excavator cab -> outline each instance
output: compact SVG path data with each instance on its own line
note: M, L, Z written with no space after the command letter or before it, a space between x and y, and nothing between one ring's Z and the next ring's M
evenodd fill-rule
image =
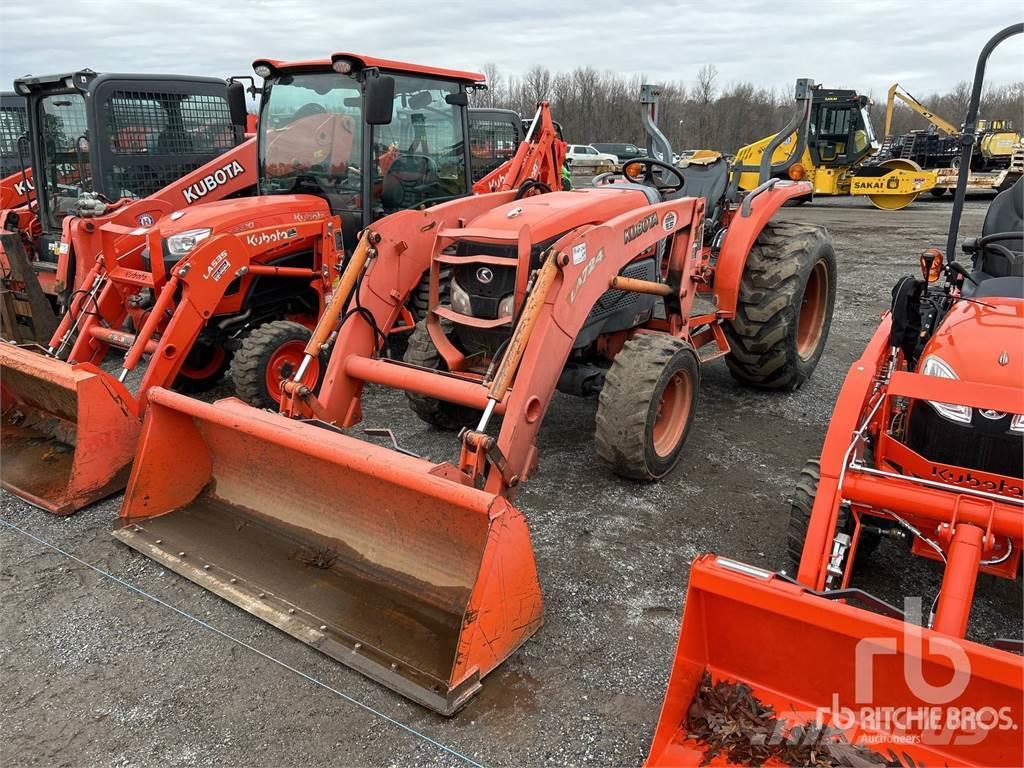
M244 104L234 104L243 93L216 78L127 74L101 74L85 69L71 73L16 79L15 90L27 103L27 128L35 140L31 142L31 164L41 232L35 254L29 254L44 292L59 298L74 285L74 262L59 267L62 228L65 217L102 215L108 204L123 198L143 199L211 160L245 139Z
M813 91L807 146L815 166L830 168L848 167L856 164L876 150L877 146L867 110L870 100L851 90L819 89Z
M397 211L425 207L472 193L467 90L475 86L478 78L471 73L432 69L399 68L397 63L344 53L334 54L329 67L284 68L271 61L257 61L254 68L264 80L259 136L259 194L309 194L321 197L341 220L345 246L350 252L365 224Z

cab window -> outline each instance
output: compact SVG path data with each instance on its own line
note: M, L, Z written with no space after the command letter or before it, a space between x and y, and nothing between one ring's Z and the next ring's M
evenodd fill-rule
M392 212L441 202L464 194L466 187L465 149L461 108L446 101L447 96L458 93L458 84L407 75L396 75L394 107L390 124L373 126L371 138L375 179L372 202L374 218Z

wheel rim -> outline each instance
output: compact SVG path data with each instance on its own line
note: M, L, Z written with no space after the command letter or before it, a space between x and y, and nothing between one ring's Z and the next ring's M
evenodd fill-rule
M275 402L281 403L283 383L291 378L298 369L304 357L306 342L298 339L288 341L280 345L271 355L265 371L265 382L268 393ZM308 367L302 383L309 386L319 380L319 363L318 359L313 359Z
M180 370L180 375L189 379L202 380L214 375L222 365L225 359L226 351L220 347L205 347L205 352L200 352L196 357L201 361L198 365L189 363L192 355L187 356ZM198 347L193 352L199 352Z
M918 196L919 192L911 192L904 194L884 194L868 195L869 201L876 207L882 210L892 211L901 210L914 202ZM916 171L921 172L921 168L916 162L907 159L896 158L881 162L881 167L894 169Z
M818 347L823 331L829 286L828 270L824 260L819 260L813 268L806 285L801 303L797 326L797 355L804 360L811 358Z
M689 417L693 394L692 383L684 371L678 371L669 380L662 392L653 429L654 449L658 456L665 457L671 455L682 439Z

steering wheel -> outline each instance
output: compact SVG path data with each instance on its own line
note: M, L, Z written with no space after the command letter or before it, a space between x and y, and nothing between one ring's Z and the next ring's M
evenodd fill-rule
M675 166L652 157L642 157L629 160L621 166L623 175L632 180L634 176L628 170L631 166L638 165L644 166L644 175L641 183L654 187L660 192L673 193L680 191L685 186L685 179L680 170ZM654 168L667 171L678 180L678 184L660 184L655 181Z

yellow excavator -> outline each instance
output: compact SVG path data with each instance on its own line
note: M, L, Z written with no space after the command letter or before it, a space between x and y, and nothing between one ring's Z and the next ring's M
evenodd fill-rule
M885 122L885 137L881 154L909 159L937 174L937 185L931 192L939 197L955 187L961 154L960 129L933 112L908 92L898 83L893 83L888 92ZM974 191L998 191L1010 187L1021 174L1020 163L1013 158L1022 152L1021 137L1010 120L978 120L967 189ZM892 130L894 108L897 100L929 122L928 130L916 130L894 136Z
M808 79L799 79L796 86L797 114L782 131L743 147L737 152L736 159L740 190L751 190L773 177L811 181L814 195L865 195L873 205L884 210L898 210L912 203L919 194L935 187L936 175L923 169L911 159L891 158L877 164L864 162L879 151L880 145L875 139L867 110L870 100L852 90L826 89Z

